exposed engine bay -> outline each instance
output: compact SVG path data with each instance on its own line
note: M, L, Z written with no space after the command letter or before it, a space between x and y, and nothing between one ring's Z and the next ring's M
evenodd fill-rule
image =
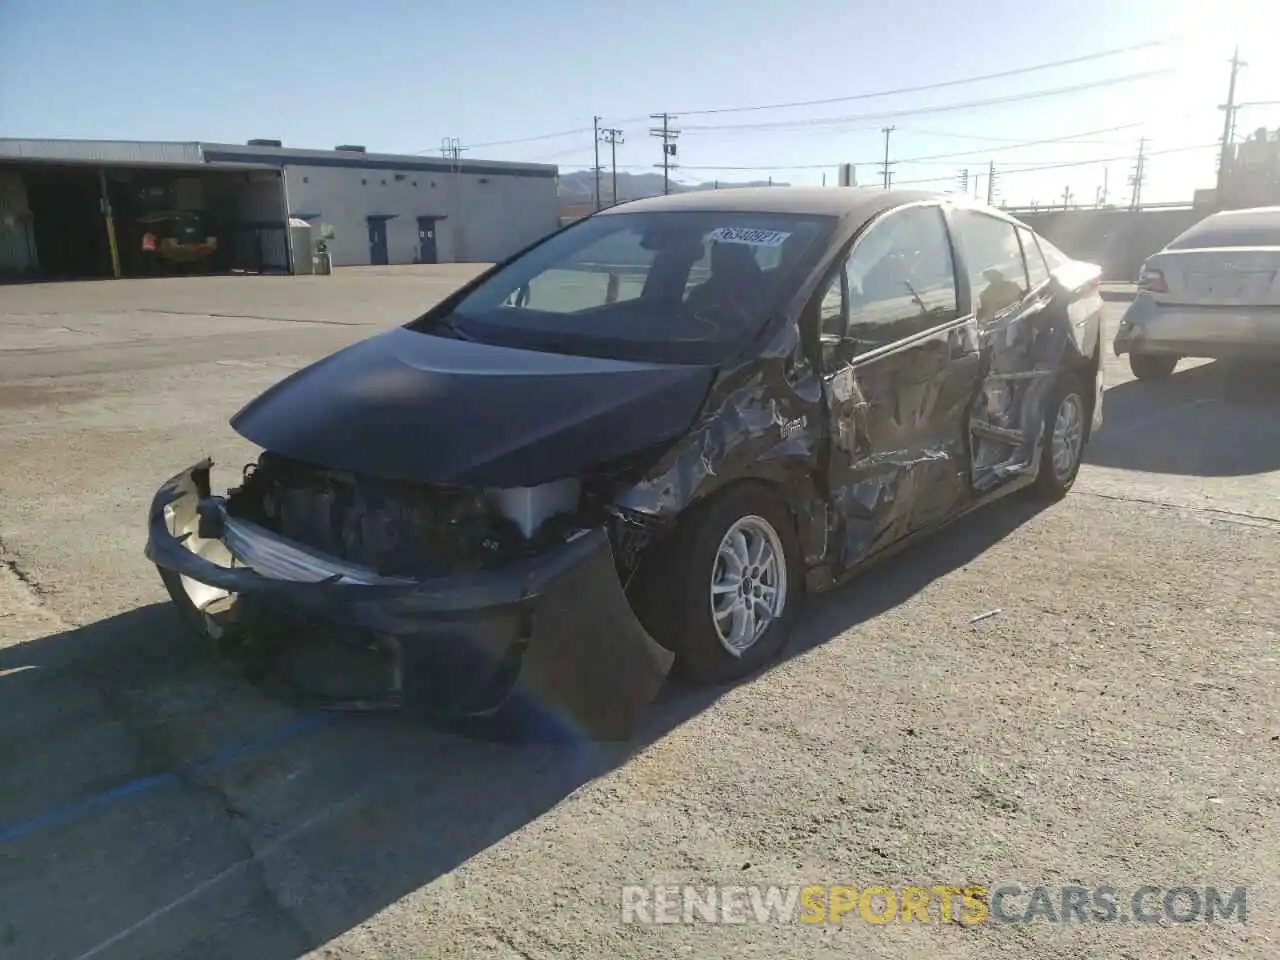
M438 486L390 481L321 468L267 451L245 468L243 484L227 492L227 515L251 522L292 541L384 576L423 579L490 570L542 553L578 531L607 522L616 546L620 573L627 573L638 562L641 543L647 538L634 521L605 505L599 484L584 484L576 478L566 478L534 487L497 490Z

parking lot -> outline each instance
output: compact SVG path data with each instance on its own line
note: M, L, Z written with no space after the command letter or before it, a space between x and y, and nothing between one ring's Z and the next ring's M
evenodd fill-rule
M480 268L457 266L347 269L331 277L229 277L0 287L0 958L417 958L705 957L1277 957L1280 941L1280 377L1273 371L1189 362L1167 383L1134 382L1124 361L1108 356L1106 420L1072 494L1045 510L1015 499L973 516L809 607L781 664L744 685L714 693L667 690L632 744L480 744L390 717L303 714L269 698L183 631L142 551L146 508L158 483L208 453L224 487L254 452L226 424L240 405L296 367L423 310ZM994 884L1248 888L1248 921L975 925L952 923L734 924L622 924L620 889L628 884ZM1124 304L1108 304L1107 346Z

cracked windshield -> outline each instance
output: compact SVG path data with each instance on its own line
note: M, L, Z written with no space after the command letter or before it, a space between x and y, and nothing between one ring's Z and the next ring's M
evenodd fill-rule
M6 0L0 17L0 960L879 958L886 960L1248 960L1280 957L1280 168L1280 6L1231 0L933 4L581 3L192 4Z

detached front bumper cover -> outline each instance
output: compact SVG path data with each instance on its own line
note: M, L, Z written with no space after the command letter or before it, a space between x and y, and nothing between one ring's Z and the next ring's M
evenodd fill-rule
M324 556L241 521L227 520L222 499L211 496L210 461L206 459L167 481L155 495L150 509L146 555L167 577L171 594L179 578L186 596L174 595L175 602L200 607L228 595L257 598L269 607L347 629L357 636L388 638L402 654L401 694L406 703L433 695L450 684L450 671L509 673L513 677L504 699L552 713L559 721L598 739L625 739L664 681L674 657L647 634L633 613L617 575L610 541L604 529L584 530L551 552L495 570L428 580L390 579ZM474 687L475 676L459 681Z

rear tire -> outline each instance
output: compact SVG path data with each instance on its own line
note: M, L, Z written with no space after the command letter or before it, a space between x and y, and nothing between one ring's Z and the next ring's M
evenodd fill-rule
M1131 353L1129 361L1132 372L1138 379L1149 380L1159 380L1168 378L1175 368L1179 358L1174 355Z
M1062 499L1074 484L1082 461L1087 430L1088 406L1078 378L1073 375L1065 375L1060 379L1045 408L1044 436L1038 472L1032 491L1040 499L1054 501Z
M695 685L716 685L748 676L771 661L785 643L803 587L796 533L791 516L771 488L759 482L746 482L731 488L696 507L681 520L673 535L643 560L637 583L637 613L652 637L677 655L672 673L675 678Z

